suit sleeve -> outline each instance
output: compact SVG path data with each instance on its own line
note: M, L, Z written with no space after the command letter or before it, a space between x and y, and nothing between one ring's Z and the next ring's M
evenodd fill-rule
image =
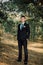
M19 31L19 25L18 25L17 35L17 39L18 41Z
M27 33L27 39L29 39L30 35L30 28L28 23L27 25L26 31Z

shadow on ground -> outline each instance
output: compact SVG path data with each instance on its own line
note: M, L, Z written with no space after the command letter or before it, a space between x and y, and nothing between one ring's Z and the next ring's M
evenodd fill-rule
M2 43L0 43L0 62L2 63L6 63L8 65L23 65L23 59L21 63L19 63L16 61L18 54L18 47L16 46L11 45ZM34 51L29 50L29 52L28 50L29 56L28 65L43 65L43 54L42 53L38 53Z

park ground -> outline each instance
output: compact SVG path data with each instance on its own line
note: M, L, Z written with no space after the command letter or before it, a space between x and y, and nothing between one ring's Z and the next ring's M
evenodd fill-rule
M9 39L5 37L5 38L0 41L0 65L24 65L23 61L24 59L24 52L23 54L23 58L22 62L18 63L16 60L18 56L18 44L17 40L11 39ZM28 65L43 65L43 43L39 42L34 42L28 41L28 57L29 55L28 61Z

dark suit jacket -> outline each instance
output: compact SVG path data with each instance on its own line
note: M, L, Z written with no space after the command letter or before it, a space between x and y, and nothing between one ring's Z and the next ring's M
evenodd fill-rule
M30 29L29 24L25 23L24 24L24 28L23 26L22 30L20 30L20 23L18 26L17 38L17 40L20 40L23 39L21 40L25 39L29 39L30 33Z

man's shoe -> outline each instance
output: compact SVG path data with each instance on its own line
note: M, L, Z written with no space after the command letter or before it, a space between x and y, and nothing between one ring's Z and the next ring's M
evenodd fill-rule
M27 65L28 64L28 60L24 60L24 65Z
M24 65L27 65L27 62L24 62Z
M17 62L21 62L21 59L18 59Z

